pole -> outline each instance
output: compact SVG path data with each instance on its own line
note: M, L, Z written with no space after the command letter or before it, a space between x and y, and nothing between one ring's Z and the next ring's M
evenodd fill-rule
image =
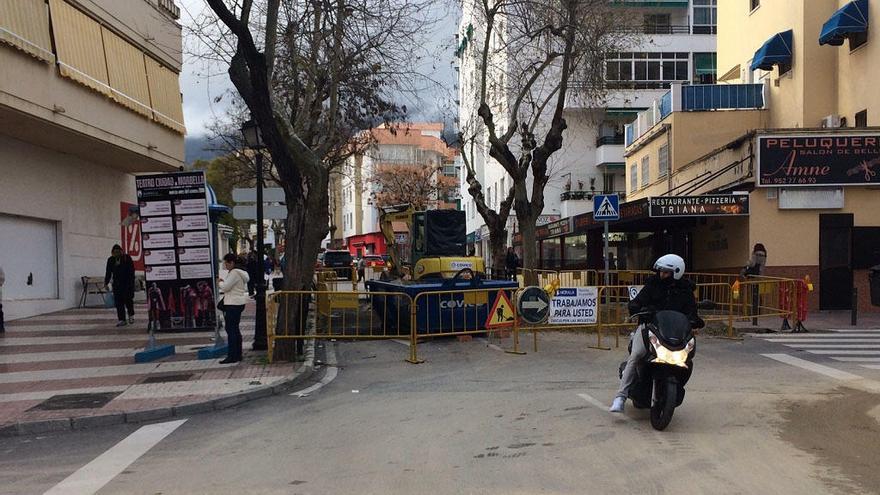
M606 287L610 285L610 272L609 249L609 222L605 220L604 225L604 284ZM607 300L607 293L606 298Z
M263 159L262 152L258 150L256 156L257 179L256 184L257 257L259 264L259 269L260 277L256 282L255 286L256 290L256 313L254 342L252 348L255 351L267 350L266 314L265 285L265 280L264 273L265 267L263 258L264 254L263 223Z
M604 274L605 308L606 316L610 318L610 314L611 310L610 305L610 296L608 287L610 284L610 271L609 248L609 221L605 220L604 223ZM597 330L598 338L597 348L602 349L601 339L602 337L603 327L601 324ZM600 321L604 322L605 318L600 319Z
M858 288L853 286L851 305L851 326L856 326L858 319Z

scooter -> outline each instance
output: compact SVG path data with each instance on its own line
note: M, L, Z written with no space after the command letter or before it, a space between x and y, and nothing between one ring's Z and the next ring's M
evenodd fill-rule
M644 338L647 354L637 367L637 376L629 391L629 397L637 409L650 409L650 418L652 427L660 432L670 424L675 408L682 404L685 394L684 388L692 373L696 344L692 329L692 323L686 315L675 311L646 311L631 315L630 322L634 319L648 320L642 333L634 338ZM619 366L619 375L621 378L626 364L626 360ZM698 307L709 309L710 302L703 302ZM631 341L628 350L632 351Z

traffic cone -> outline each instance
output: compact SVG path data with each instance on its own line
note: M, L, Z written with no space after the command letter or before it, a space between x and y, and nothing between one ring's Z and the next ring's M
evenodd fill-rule
M815 289L814 288L809 275L808 274L804 276L803 282L807 288L808 291L811 292Z
M740 282L741 281L737 280L733 283L731 290L732 289L733 300L734 299L739 299L740 293Z
M559 279L555 279L550 283L546 285L545 284L544 290L551 298L554 296L556 291L559 287L560 283Z

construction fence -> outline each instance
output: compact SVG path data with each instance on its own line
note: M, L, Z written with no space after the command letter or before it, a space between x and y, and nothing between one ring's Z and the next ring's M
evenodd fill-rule
M418 344L429 339L464 335L511 336L507 352L522 353L520 339L523 333L532 333L533 350L537 351L539 333L567 331L596 333L595 348L610 349L610 338L618 348L621 336L629 332L637 325L629 320L628 302L640 291L643 280L652 272L633 272L615 271L614 285L594 285L598 274L594 271L540 272L541 281L550 286L556 280L559 287L588 287L595 290L595 308L590 317L577 322L553 321L537 325L526 325L516 314L517 301L524 288L485 288L423 292L414 296L396 292L370 292L354 290L355 285L323 275L314 291L278 291L269 296L267 306L269 356L270 362L277 342L316 339L365 340L396 339L409 346L408 362L419 363ZM736 339L735 322L771 318L781 319L783 328L790 322L797 325L806 318L807 285L802 280L762 277L745 279L725 274L688 274L697 281L695 295L698 302L711 301L711 309L700 311L701 317L725 336Z

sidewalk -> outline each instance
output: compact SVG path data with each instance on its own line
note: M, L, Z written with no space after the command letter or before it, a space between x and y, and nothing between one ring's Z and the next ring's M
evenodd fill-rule
M115 310L110 309L76 309L8 322L5 334L0 334L0 436L89 427L127 422L139 422L220 409L253 399L274 394L308 376L313 368L301 364L285 363L265 364L265 352L250 352L254 330L252 302L245 310L242 326L245 354L242 363L219 365L220 359L198 360L196 355L199 348L212 345L213 332L157 333L159 344L175 344L177 354L149 363L134 363L134 353L142 350L147 340L145 305L136 306L135 325L116 328Z
M880 313L876 312L867 313L863 312L858 314L856 326L851 326L851 312L847 310L841 311L825 311L809 312L803 324L808 332L819 331L826 331L830 329L880 329ZM759 318L757 326L752 326L751 320L745 321L735 321L734 326L737 330L749 332L758 329L768 329L779 332L783 320L778 317ZM793 326L794 322L789 319L789 324Z

